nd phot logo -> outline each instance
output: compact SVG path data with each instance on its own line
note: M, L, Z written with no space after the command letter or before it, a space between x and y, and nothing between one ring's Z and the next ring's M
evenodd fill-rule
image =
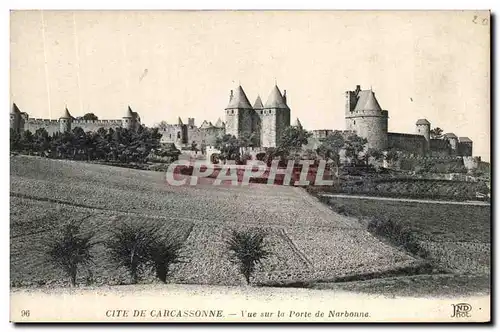
M472 310L472 306L470 304L466 303L459 303L457 304L452 304L453 310L453 314L450 316L453 318L462 318L471 317L470 312Z

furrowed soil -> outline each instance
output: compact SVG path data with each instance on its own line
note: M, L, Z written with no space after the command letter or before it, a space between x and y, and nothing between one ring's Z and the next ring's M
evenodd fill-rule
M341 209L345 215L356 217L367 225L374 218L385 218L406 229L414 238L420 248L428 254L428 259L433 261L435 265L443 270L455 273L489 274L491 261L491 239L490 235L491 223L491 206L481 206L446 204L430 204L413 202L393 201L384 201L376 200L333 197L323 199L332 209L337 210Z
M177 283L223 285L242 285L246 283L230 259L225 240L232 229L258 228L267 232L266 243L272 255L262 261L252 279L252 284L281 286L326 284L365 275L393 276L420 268L426 264L423 259L391 245L369 233L357 217L346 216L336 213L300 188L254 184L247 186L215 186L209 183L195 186L172 186L166 183L164 173L138 170L68 161L62 161L23 156L11 157L10 215L11 261L11 287L44 287L49 288L69 285L68 278L47 260L47 245L61 225L71 220L81 220L84 231L96 231L98 244L92 249L95 264L88 270L79 272L78 284L95 286L129 284L130 279L126 271L111 260L105 244L109 239L111 229L121 222L149 223L162 224L161 233L172 234L183 241L183 262L173 266L168 282ZM142 274L141 283L157 283L153 271Z

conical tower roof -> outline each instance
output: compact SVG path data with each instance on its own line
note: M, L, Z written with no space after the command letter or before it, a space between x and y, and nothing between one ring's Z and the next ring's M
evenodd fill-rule
M363 109L367 111L380 111L382 110L372 90L369 90L368 94L367 95L367 99Z
M220 117L219 117L215 124L215 126L220 128L223 127L223 123Z
M205 129L209 127L209 123L205 120L204 120L201 125L200 128Z
M302 125L299 119L297 117L296 120L294 124L295 127L302 128Z
M271 92L265 105L265 108L288 108L278 87L275 85Z
M253 107L255 109L262 109L264 108L260 95L258 95Z
M11 111L11 114L18 113L20 113L20 109L18 107L15 103L13 103Z
M72 117L67 108L66 106L65 110L60 118L61 119L71 119Z
M178 125L183 125L183 122L181 118L179 116L178 118Z
M382 111L382 110L372 90L371 89L369 90L363 90L359 91L358 95L358 99L357 103L355 107L355 111Z
M247 97L241 86L242 85L238 86L227 107L225 108L228 109L252 109L252 106L251 106Z
M128 106L124 116L122 117L125 118L133 118L134 114L133 116L133 111L132 111L130 106Z

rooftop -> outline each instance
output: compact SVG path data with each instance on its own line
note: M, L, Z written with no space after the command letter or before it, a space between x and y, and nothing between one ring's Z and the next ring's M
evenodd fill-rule
M453 133L447 133L443 135L444 137L449 138L457 138L457 136Z
M62 119L71 119L72 117L67 108L68 107L66 107L61 117L59 118Z
M355 111L382 111L382 110L377 100L373 91L371 90L361 90L358 94L358 101L355 107Z
M252 109L252 106L251 106L247 97L241 86L242 85L239 85L233 95L233 90L231 90L231 94L229 103L226 109Z
M416 123L416 125L430 125L430 122L426 119L418 119Z
M288 109L288 107L285 102L282 94L277 85L275 85L272 90L265 105L265 108L277 108Z
M255 109L262 109L264 108L260 95L258 95L253 107Z

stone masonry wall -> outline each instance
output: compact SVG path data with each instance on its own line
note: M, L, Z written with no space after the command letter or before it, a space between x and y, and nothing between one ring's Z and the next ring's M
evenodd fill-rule
M420 155L425 155L426 142L425 137L420 135L405 134L397 133L388 133L388 148L406 152L413 153Z
M33 133L38 129L43 128L47 131L49 135L52 135L60 131L59 122L58 120L38 119L29 119L25 124L24 130L28 130Z
M239 110L225 110L226 114L225 120L226 124L226 133L237 137L238 133L239 123Z
M263 114L261 118L262 129L261 134L262 139L261 140L263 147L276 147L276 109L264 109Z

